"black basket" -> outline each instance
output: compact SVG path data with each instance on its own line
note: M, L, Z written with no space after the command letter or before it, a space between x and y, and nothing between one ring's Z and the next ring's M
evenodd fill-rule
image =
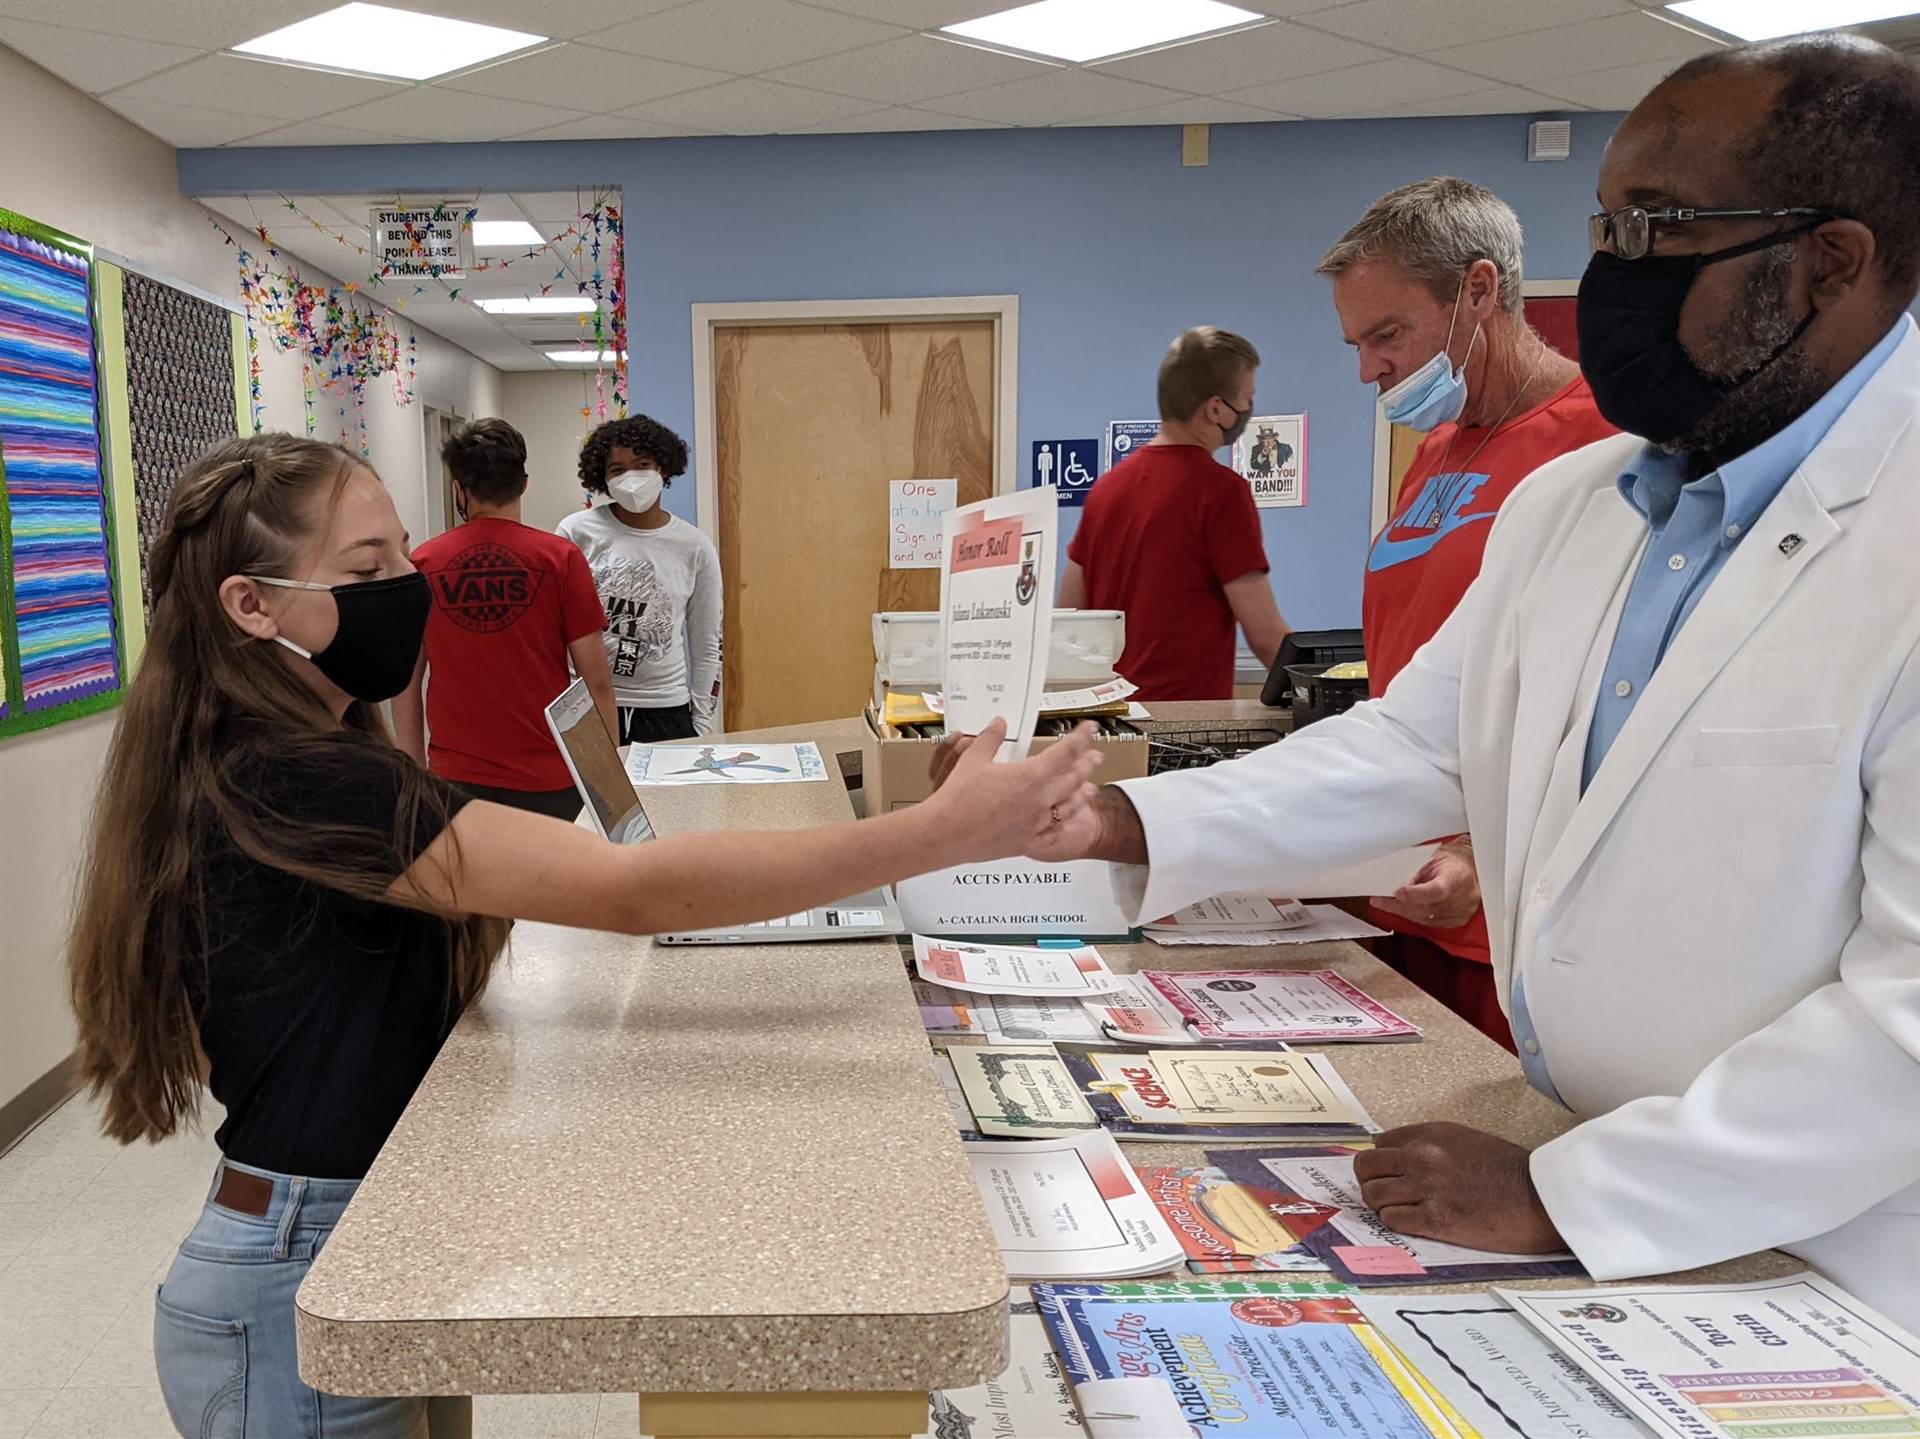
M1276 742L1284 737L1282 732L1271 728L1242 728L1238 729L1202 729L1157 731L1149 735L1149 774L1156 774L1176 770L1203 768L1222 761L1236 758Z
M1332 665L1290 665L1285 668L1292 684L1294 725L1296 730L1321 719L1344 712L1368 697L1369 681L1365 678L1335 679L1326 677L1325 672Z

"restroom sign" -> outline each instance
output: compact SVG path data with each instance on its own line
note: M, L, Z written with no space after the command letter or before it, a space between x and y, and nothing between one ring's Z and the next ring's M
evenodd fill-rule
M1083 506L1087 493L1099 475L1100 447L1097 439L1081 439L1039 441L1033 442L1031 483L1036 486L1052 485L1058 488L1058 503L1062 506Z
M469 202L448 200L426 204L377 207L370 211L370 231L379 274L405 278L464 279L473 262L472 225L473 205Z

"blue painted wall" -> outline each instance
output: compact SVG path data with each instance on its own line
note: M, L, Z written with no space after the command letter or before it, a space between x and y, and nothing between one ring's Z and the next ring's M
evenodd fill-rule
M625 189L633 403L692 436L691 302L1013 293L1020 296L1019 444L1023 472L1033 439L1097 436L1109 419L1153 416L1155 368L1166 344L1184 326L1212 322L1244 333L1261 349L1260 409L1310 414L1309 505L1262 513L1277 595L1287 618L1304 629L1358 624L1363 559L1369 537L1374 403L1360 384L1314 261L1375 196L1401 183L1437 173L1456 173L1490 186L1516 206L1528 234L1527 272L1536 278L1576 279L1586 262L1585 227L1601 152L1618 116L1577 115L1571 162L1527 164L1524 116L1215 126L1209 167L1182 168L1178 130L1158 127L881 135L182 152L178 166L183 192L555 189L613 183ZM671 491L677 512L692 518L692 486Z

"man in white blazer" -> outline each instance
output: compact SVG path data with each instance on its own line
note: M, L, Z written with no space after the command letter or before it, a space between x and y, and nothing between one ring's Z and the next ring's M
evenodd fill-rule
M1416 1125L1358 1162L1367 1198L1396 1229L1481 1247L1534 1253L1569 1246L1599 1280L1657 1275L1781 1246L1910 1326L1920 1328L1920 334L1905 316L1920 265L1920 77L1890 50L1826 37L1725 52L1678 71L1624 121L1604 158L1595 256L1580 293L1582 361L1603 413L1629 433L1548 463L1518 490L1497 519L1479 577L1454 615L1381 698L1235 763L1110 786L1040 857L1099 857L1149 866L1117 871L1140 915L1163 914L1216 891L1287 891L1290 878L1464 829L1473 835L1498 974L1530 1078L1579 1116L1576 1128L1532 1153L1462 1125Z

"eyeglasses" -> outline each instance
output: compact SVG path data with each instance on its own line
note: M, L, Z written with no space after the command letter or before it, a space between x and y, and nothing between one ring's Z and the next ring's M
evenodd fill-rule
M1703 209L1680 207L1653 209L1630 206L1614 211L1591 215L1589 222L1590 247L1594 250L1609 248L1623 260L1636 260L1646 257L1652 246L1655 226L1711 220L1744 220L1806 218L1822 223L1837 218L1830 212L1814 208L1798 207L1742 209Z

